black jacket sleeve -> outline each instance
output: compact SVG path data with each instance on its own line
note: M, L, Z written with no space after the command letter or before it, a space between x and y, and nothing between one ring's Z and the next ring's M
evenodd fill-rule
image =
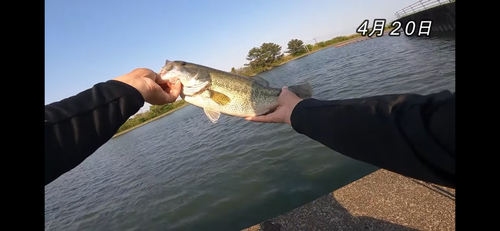
M124 83L115 80L111 80L106 82L97 84L91 88L80 93L72 97L45 106L45 186L63 174L75 167L82 162L115 134L119 128L127 119L138 111L144 105L144 99L138 90Z
M296 131L309 137L342 154L357 160L407 176L417 179L454 188L455 184L455 94L448 91L424 96L415 94L399 94L344 100L325 101L314 99L307 99L300 102L294 109L291 116L291 124Z

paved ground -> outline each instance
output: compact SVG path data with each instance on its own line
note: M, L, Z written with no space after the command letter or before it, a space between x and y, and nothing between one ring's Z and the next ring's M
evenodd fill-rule
M292 211L246 229L243 231L271 231L320 230L455 230L455 190L439 186L432 185L418 181L384 170L379 170L363 178Z

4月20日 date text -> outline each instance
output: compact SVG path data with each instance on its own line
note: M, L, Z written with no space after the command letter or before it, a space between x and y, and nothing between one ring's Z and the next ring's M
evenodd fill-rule
M394 28L387 34L390 36L399 36L402 34L398 31L404 27L402 31L405 36L411 36L415 34L418 36L426 35L424 36L430 36L431 27L432 25L432 21L428 20L426 21L420 21L420 24L418 24L414 21L409 21L403 26L401 22L397 21L393 21L391 25ZM356 33L360 33L362 36L366 36L370 37L374 35L374 34L378 37L382 36L384 32L386 21L385 19L375 19L371 28L368 28L369 20L364 20L361 24L356 30Z

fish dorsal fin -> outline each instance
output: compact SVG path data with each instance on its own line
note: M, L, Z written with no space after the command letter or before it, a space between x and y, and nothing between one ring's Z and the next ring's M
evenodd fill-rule
M220 117L220 112L212 109L207 108L203 108L206 115L210 120L212 123L216 123Z
M210 90L209 89L210 94L210 98L216 103L223 106L228 104L231 100L228 96L222 93L216 91Z
M268 81L259 76L253 76L252 78L263 85L267 87L269 87L269 85L270 85Z

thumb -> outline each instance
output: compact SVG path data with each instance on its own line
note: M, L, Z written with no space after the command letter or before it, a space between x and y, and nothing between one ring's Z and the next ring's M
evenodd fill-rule
M174 95L176 97L180 95L182 89L182 85L180 81L178 79L177 81L171 82L167 82L167 84L170 89L170 90L169 94Z
M285 86L283 87L282 87L280 95L281 96L289 92L288 88L289 87Z

